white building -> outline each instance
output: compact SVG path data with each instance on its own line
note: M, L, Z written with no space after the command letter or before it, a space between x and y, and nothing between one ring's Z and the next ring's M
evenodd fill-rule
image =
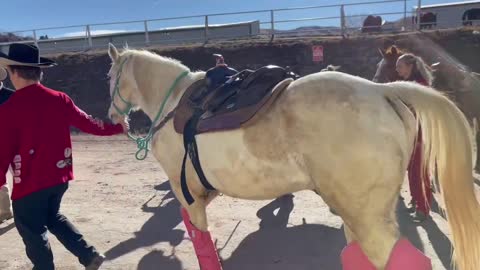
M427 19L426 23L422 18L422 26L433 26L430 28L454 28L461 27L465 25L480 25L480 1L476 1L454 2L441 4L429 5L421 6L421 11L423 14L432 13L436 15L436 22L431 22ZM414 13L417 9L417 6L414 7Z

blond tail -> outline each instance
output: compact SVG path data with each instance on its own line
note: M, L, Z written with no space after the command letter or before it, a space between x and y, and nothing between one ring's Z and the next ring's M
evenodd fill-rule
M437 164L439 181L442 195L445 204L448 222L451 230L454 253L453 257L458 269L463 270L480 270L480 205L475 195L473 176L473 133L465 116L448 98L433 89L411 83L400 82L388 84L383 95L390 99L399 99L412 107L422 128L424 148L422 168L435 168L435 160Z

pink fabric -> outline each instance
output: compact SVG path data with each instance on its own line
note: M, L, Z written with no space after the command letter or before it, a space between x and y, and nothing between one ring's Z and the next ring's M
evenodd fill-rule
M348 246L344 248L341 254L341 259L343 270L376 270L375 266L370 262L368 258L363 252L358 242L351 242Z
M201 270L223 270L219 260L218 254L212 240L210 233L201 231L194 226L191 222L188 213L185 208L181 208L181 214L188 233L192 241L199 263Z
M410 243L407 239L403 238L397 242L392 251L385 270L432 270L431 260L423 254ZM344 249L341 254L341 259L343 270L376 270L375 266L372 264L362 250L358 242L352 242L346 247Z
M407 239L403 238L398 241L395 246L391 254L385 270L402 270L406 269L413 270L432 270L431 260L423 254L410 243Z

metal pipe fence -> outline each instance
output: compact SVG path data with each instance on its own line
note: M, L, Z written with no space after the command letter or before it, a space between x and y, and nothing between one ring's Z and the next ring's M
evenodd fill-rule
M26 43L34 43L46 52L76 51L105 48L109 42L122 45L127 44L131 47L145 47L155 45L176 45L184 43L206 43L217 40L258 39L269 39L304 36L348 36L369 33L409 31L415 31L432 28L438 29L435 22L427 22L415 19L421 16L421 0L381 0L373 1L286 8L210 14L129 21L122 21L106 23L97 23L33 29L8 32L19 36L23 36ZM381 25L364 25L365 21L369 16L380 16L383 20ZM480 25L480 20L470 20L467 22L463 21L461 25ZM417 9L407 10L408 3L417 2ZM0 43L0 50L5 51L9 43ZM365 6L368 6L369 13L365 15ZM383 4L383 9L379 10Z

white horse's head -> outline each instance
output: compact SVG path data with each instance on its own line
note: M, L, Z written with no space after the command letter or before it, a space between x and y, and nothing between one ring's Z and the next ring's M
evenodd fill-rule
M162 56L143 50L126 49L120 52L111 44L109 46L109 55L112 61L112 66L109 72L110 80L110 90L111 102L108 114L111 120L116 123L123 121L128 115L131 110L135 110L142 109L150 118L154 123L162 120L164 116L174 109L183 92L179 90L184 89L197 79L204 76L204 72L191 73L189 68L184 65L177 60Z
M116 48L113 44L109 44L109 55L112 61L112 65L108 74L110 78L110 92L111 102L108 113L109 118L115 123L121 123L129 114L131 110L138 108L139 104L136 98L137 87L131 70L132 66L131 62L133 57L132 53L127 50L121 53Z

